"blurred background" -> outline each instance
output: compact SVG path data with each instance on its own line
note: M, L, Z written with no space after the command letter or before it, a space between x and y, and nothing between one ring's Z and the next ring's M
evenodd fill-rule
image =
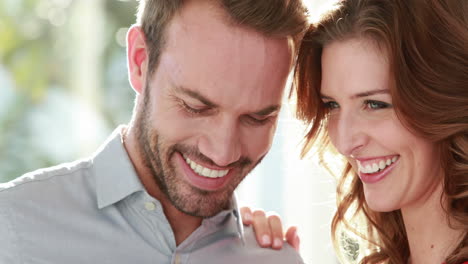
M88 156L99 146L118 124L127 123L130 119L135 94L127 81L125 42L127 28L135 22L136 0L0 0L0 182L7 182L29 171ZM313 156L300 160L299 155L305 127L293 118L293 107L285 100L273 146L267 157L241 185L237 192L241 204L276 212L281 215L285 225L297 225L301 238L301 253L306 263L337 263L330 238L330 222L335 207L333 178L318 165L317 158ZM330 0L308 0L307 4L314 18L330 4Z

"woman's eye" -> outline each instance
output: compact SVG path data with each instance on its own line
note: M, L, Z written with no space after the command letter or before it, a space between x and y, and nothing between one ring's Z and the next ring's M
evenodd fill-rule
M327 102L323 102L324 109L325 108L329 110L339 108L339 106L337 102L333 101L329 101Z
M389 104L384 102L371 100L366 100L364 103L367 109L375 110L389 108L392 106Z

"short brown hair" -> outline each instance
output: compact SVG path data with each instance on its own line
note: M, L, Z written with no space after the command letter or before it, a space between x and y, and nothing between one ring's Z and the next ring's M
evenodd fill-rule
M456 248L446 259L446 264L461 263L468 259L468 61L468 0L342 0L316 24L312 25L306 34L300 48L295 76L297 96L297 115L310 125L303 154L309 151L314 142L320 144L319 149L325 150L329 141L326 129L327 115L320 96L321 76L321 59L323 48L333 42L356 38L361 38L372 41L382 52L383 56L387 55L394 83L390 87L393 105L398 118L407 128L437 145L441 154L441 165L444 171L443 188L443 203L450 221L456 219L457 226L451 226L465 231L462 239ZM406 263L410 254L406 232L400 210L389 212L375 212L368 207L364 196L362 183L352 170L349 162L338 182L337 193L338 208L332 223L332 233L336 242L342 239L342 234L337 227L342 227L362 237L370 243L369 253L360 263ZM368 228L361 232L357 231L348 216L350 212L355 212L355 216L361 217Z
M307 11L301 0L198 0L201 1L210 1L217 5L221 6L227 13L231 21L238 25L247 27L269 36L280 37L291 37L297 45L308 26ZM153 72L158 62L159 56L165 43L165 30L169 22L177 11L184 5L184 0L140 0L137 18L137 24L141 26L146 38L146 43L148 47L149 57L148 71Z

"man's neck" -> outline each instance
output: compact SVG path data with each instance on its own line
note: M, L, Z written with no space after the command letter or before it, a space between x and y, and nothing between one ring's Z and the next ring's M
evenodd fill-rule
M201 225L202 218L188 215L180 211L172 205L164 193L162 193L155 181L149 169L145 166L138 149L138 143L134 132L134 128L128 127L123 134L124 134L123 138L124 146L133 164L139 178L146 191L153 197L159 201L163 207L164 213L173 231L177 246L181 244L186 239Z
M421 203L410 208L402 208L402 213L408 238L410 250L410 263L413 264L440 264L444 262L446 257L451 253L459 242L463 234L463 230L456 230L449 227L447 216L441 204L440 199L442 192L442 184L439 184L434 190L430 196Z
M200 226L202 222L202 218L188 215L180 211L176 208L170 203L169 204L165 203L168 205L163 205L164 212L167 219L172 228L176 242L177 247L184 241Z

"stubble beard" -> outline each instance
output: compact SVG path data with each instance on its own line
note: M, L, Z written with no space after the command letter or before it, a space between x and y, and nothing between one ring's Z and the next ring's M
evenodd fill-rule
M210 191L202 190L190 185L179 176L177 175L176 170L171 161L176 153L184 153L190 156L195 156L203 161L208 159L195 148L180 144L175 144L170 146L166 146L158 131L151 126L150 114L151 104L148 83L145 90L145 95L143 105L137 115L135 122L135 126L138 145L138 150L144 165L152 175L151 175L160 191L175 208L188 215L205 218L211 217L223 210L228 208L234 191L238 185L252 169L258 165L263 158L259 159L253 167L252 162L249 158L242 158L236 163L237 171L227 186L221 190L217 191Z

